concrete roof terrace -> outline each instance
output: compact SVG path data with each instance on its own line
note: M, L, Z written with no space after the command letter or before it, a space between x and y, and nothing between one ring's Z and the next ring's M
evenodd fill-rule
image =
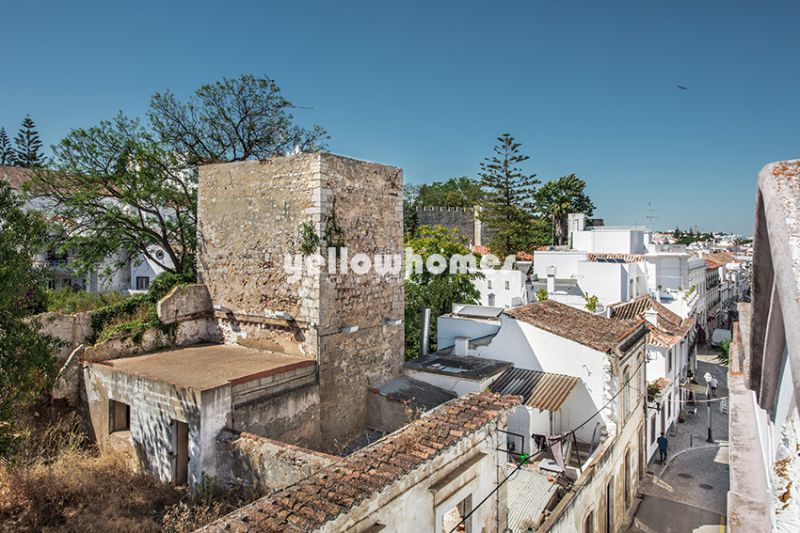
M313 359L254 349L236 345L209 344L186 347L96 363L110 366L117 371L153 380L172 384L197 390L208 390L231 384L243 383L272 375L281 374L306 367L313 368L316 363Z

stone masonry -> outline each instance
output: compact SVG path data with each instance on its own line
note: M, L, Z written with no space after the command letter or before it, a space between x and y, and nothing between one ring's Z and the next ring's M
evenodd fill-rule
M399 254L402 258L402 171L397 168L327 154L315 153L273 158L268 160L208 165L200 168L198 199L198 271L211 296L225 341L316 359L319 365L319 414L322 448L337 449L359 435L367 423L367 389L399 373L403 357L403 327L392 322L403 316L403 272L355 274L349 264L354 254ZM322 256L327 257L326 236L347 248L339 256L339 263L349 263L346 271L330 273L326 264L319 272L304 271L294 279L284 268L285 256L296 257L308 240L309 226L322 242Z

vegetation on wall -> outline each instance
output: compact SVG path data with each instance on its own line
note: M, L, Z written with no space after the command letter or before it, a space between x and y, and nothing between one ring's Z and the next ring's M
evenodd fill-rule
M598 306L599 302L599 298L595 295L589 295L588 294L584 295L585 305L586 310L593 313L597 311Z
M91 325L94 333L88 341L92 343L102 342L116 335L133 338L134 342L140 343L145 330L154 329L172 339L175 333L175 324L162 324L157 315L157 303L175 286L196 282L194 276L171 273L165 272L156 277L151 284L147 293L134 295L110 305L94 310L91 316Z

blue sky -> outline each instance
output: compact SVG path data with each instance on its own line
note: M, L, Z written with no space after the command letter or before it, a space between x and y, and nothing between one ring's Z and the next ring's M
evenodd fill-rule
M511 132L531 157L526 169L547 180L573 171L586 180L599 215L609 224L643 224L651 213L654 227L690 226L751 234L757 170L769 161L800 157L800 41L797 37L800 2L708 1L434 1L220 2L187 1L77 2L3 2L0 15L5 22L0 37L0 123L13 133L26 112L33 116L47 145L55 142L73 127L88 126L119 111L143 116L151 93L168 88L185 97L200 84L249 72L273 76L293 103L314 108L295 113L302 125L320 124L329 130L331 152L402 166L407 182L419 183L475 173L499 133Z

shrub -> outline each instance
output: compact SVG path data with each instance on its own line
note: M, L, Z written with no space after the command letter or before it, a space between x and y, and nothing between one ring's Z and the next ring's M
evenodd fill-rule
M109 292L97 294L76 290L69 287L56 290L46 290L45 295L47 304L47 311L54 312L58 312L68 314L93 310L111 305L123 300L128 297L118 292Z
M156 329L170 336L174 335L174 325L163 325L157 317L157 304L173 287L194 282L196 278L192 275L178 274L165 272L156 277L151 284L147 293L135 295L116 303L96 310L92 313L91 322L94 334L88 341L94 343L104 341L116 334L122 334L133 338L135 342L139 342L144 332L148 329Z

